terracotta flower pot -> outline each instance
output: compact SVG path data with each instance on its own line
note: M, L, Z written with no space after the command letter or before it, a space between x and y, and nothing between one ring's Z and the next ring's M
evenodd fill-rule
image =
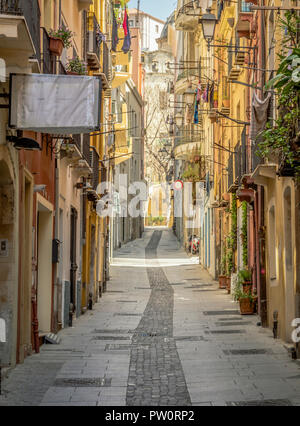
M252 290L252 283L250 282L245 282L241 285L243 285L243 293L247 294L251 294Z
M240 298L239 302L240 304L240 311L241 315L253 315L254 313L255 304L253 303L252 299L248 298Z
M220 275L219 278L219 288L222 289L226 289L227 287L226 280L226 276Z
M231 277L226 277L226 288L229 295L231 292Z
M70 71L67 71L67 74L70 75L80 75L78 73Z
M253 189L248 189L249 188L245 189L241 189L237 192L237 196L238 198L241 202L245 201L248 203L252 203L250 202L254 201L254 193Z
M64 46L63 40L59 38L50 36L50 42L49 49L53 55L57 56L61 56Z

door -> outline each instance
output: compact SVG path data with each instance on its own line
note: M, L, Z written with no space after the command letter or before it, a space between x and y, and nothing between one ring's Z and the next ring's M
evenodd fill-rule
M70 224L71 228L70 235L70 302L73 306L75 312L76 294L76 289L77 271L78 267L77 262L77 219L78 215L75 208L71 208L71 213Z

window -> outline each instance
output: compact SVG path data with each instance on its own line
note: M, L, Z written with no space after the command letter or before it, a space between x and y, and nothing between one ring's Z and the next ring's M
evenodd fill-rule
M156 33L159 33L159 26L157 24L155 27L156 31Z
M129 20L129 26L132 27L134 26L134 21L133 20Z

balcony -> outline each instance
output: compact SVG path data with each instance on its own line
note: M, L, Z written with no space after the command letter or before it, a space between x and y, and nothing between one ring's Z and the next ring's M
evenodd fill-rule
M182 6L177 12L175 22L175 27L177 31L194 32L197 28L199 24L200 12L200 4L199 0L194 0L196 1L191 1Z
M68 156L71 160L72 166L76 171L80 173L81 176L89 176L92 172L92 167L90 151L90 134L85 134L81 135L73 135L73 139L69 146L68 150L72 149L72 156Z
M232 44L231 42L228 48L228 80L232 81L237 80L242 71L236 60L236 56L238 52L238 50L236 47L232 47L231 48Z
M97 151L94 147L91 147L90 154L90 163L92 171L91 176L90 174L91 186L86 190L87 194L87 197L88 201L95 202L99 199L99 197L97 193L97 189L99 184L99 180L100 176L99 171L99 165L100 159L99 155Z
M38 0L0 0L0 31L1 35L0 40L0 48L1 56L6 57L8 52L10 57L12 52L16 52L18 55L18 65L22 67L24 63L23 61L29 58L33 61L40 62L40 12Z
M243 178L247 173L247 159L246 138L246 129L244 129L241 136L241 141L236 145L235 150L235 182L239 187L242 183Z
M191 84L197 86L199 79L196 74L195 71L187 69L178 75L175 85L175 94L180 95L182 95L190 88Z
M252 19L253 21L253 12L251 12L250 5L251 7L252 3L248 3L240 0L238 4L238 13L236 29L239 36L239 37L243 37L250 38Z
M100 48L101 42L98 37L99 37L100 28L98 22L94 13L89 12L87 16L87 36L86 40L87 44L87 63L91 70L100 70Z

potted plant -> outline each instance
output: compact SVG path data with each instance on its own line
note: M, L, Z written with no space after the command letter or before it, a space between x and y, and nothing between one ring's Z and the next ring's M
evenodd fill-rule
M53 55L57 56L61 56L63 49L64 48L68 48L72 45L71 41L74 35L74 33L68 29L60 27L59 29L55 30L50 30L49 33L49 40L50 38L49 49Z
M222 258L221 265L221 275L219 275L219 288L221 289L225 289L227 288L226 273L226 254L225 252Z
M241 315L253 315L255 310L256 297L251 294L248 294L241 292L240 297L239 295L240 311Z
M242 284L240 280L238 280L233 294L234 296L234 300L239 302L240 306L240 311L241 315L253 315L255 310L256 302L257 297L251 294L253 293L246 293L243 291Z
M85 75L87 71L86 65L84 61L80 60L79 57L76 57L76 58L69 60L66 68L69 75Z
M240 270L238 274L238 279L241 284L243 288L243 292L246 294L251 294L252 290L252 284L251 277L252 279L251 271L244 269L245 270Z

